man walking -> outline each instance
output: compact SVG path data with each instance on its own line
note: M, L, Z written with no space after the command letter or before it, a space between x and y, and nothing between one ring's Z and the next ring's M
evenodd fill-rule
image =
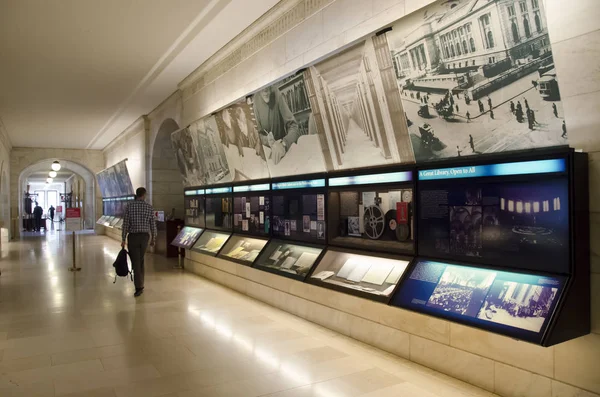
M558 112L557 107L555 103L552 103L552 107L554 116L557 118L558 118Z
M469 134L469 144L471 148L473 153L475 153L474 140L471 134Z
M50 218L52 223L54 222L55 208L51 205L49 209Z
M34 231L39 232L41 231L41 225L42 221L43 209L36 200L35 205L33 212L34 218Z
M144 277L145 273L144 262L144 256L149 243L154 246L157 234L157 230L152 206L145 201L146 193L146 189L141 187L136 190L136 198L126 207L122 228L122 243L121 245L124 249L127 239L127 243L132 264L132 268L134 275L134 282L136 290L134 296L137 297L143 293L144 287Z

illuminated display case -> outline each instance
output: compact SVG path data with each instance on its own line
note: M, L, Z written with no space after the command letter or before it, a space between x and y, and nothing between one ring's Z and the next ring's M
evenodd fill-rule
M253 267L266 271L301 281L304 281L313 267L318 262L324 251L324 246L293 243L283 240L271 240L255 262Z
M239 185L233 186L233 231L236 233L246 234L256 236L269 236L270 232L271 218L271 206L270 183L265 181L250 185Z
M186 249L191 249L194 244L199 238L202 234L204 230L201 228L197 228L186 226L184 226L175 238L171 243L171 245Z
M111 227L115 227L115 225L122 219L118 217L112 217L110 221L109 222L109 226Z
M540 344L548 328L555 309L563 293L566 281L566 276L511 272L492 269L460 265L421 259L417 261L392 301L393 305L434 315L473 326L489 330L522 340Z
M497 155L476 159L457 159L435 163L436 167L420 167L418 171L417 261L403 281L391 301L393 305L449 319L529 342L550 346L588 334L590 330L590 296L588 159L586 153L579 153L567 148L554 148L535 152Z
M96 223L99 224L104 225L108 217L107 215L104 215L102 216L98 219Z
M192 189L184 191L184 210L185 208L184 223L187 226L191 226L201 228L205 227L205 189Z
M222 248L219 254L219 257L241 264L251 266L258 257L268 242L268 239L258 238L254 238L244 235L233 235Z
M232 231L233 223L233 211L232 188L231 186L224 186L220 187L205 188L205 224L206 228L211 229L225 231Z
M307 280L311 283L342 292L381 302L388 303L412 258L386 255L366 255L361 251L355 251L328 249L323 258L315 268Z
M197 241L194 245L192 249L193 251L201 253L212 256L216 256L231 236L231 233L220 232L211 230L205 230Z
M115 219L115 217L113 216L109 216L105 219L104 226L110 227L111 223L113 223Z
M123 221L123 219L121 218L119 218L118 222L113 226L118 229L122 229Z
M327 232L326 215L326 201L325 177L313 176L312 178L291 180L277 180L272 183L272 234L275 238L319 244L325 244Z
M413 194L414 190L413 179L413 171L408 169L392 172L386 172L377 172L377 170L370 170L357 174L350 174L346 172L330 176L328 180L329 191L328 198L328 220L329 244L342 247L366 249L371 251L386 252L400 254L414 254Z

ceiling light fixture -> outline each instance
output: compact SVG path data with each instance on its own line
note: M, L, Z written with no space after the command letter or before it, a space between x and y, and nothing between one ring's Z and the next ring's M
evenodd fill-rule
M57 176L57 172L55 171L50 171L49 173L49 177L51 178L55 178Z
M59 161L54 161L51 166L52 170L55 171L59 171L61 169L61 165L60 165Z
M48 177L46 181L48 183L52 183L53 182L53 178Z

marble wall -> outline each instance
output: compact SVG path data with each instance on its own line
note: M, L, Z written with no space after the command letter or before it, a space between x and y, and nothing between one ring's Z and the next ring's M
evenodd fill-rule
M597 110L600 106L600 72L598 68L600 45L600 2L596 0L579 0L575 2L544 0L547 18L571 146L590 153L590 188L592 316L592 334L549 348L542 348L445 321L422 316L310 286L216 260L203 265L188 259L188 269L254 297L358 339L504 396L521 396L586 397L600 395L600 245L600 135L596 130L598 119ZM264 24L259 46L250 38L237 41L237 48L226 48L220 62L215 62L212 69L202 68L182 83L184 125L276 80L347 46L364 36L432 2L428 0L357 0L313 1L282 1L287 9L285 15L273 14L272 25ZM249 43L254 43L253 51L248 50Z

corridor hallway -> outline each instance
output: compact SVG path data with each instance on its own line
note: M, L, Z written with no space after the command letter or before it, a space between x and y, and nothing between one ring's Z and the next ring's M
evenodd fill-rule
M176 397L209 396L334 397L357 396L382 397L424 397L493 396L488 393L420 366L395 357L268 306L191 274L170 269L174 263L160 257L147 255L146 292L139 298L133 299L134 284L121 278L114 285L112 263L120 247L118 243L103 236L87 235L80 236L79 274L66 271L71 262L70 236L54 232L44 236L31 236L2 246L0 286L0 396L47 397L53 396L90 397Z

